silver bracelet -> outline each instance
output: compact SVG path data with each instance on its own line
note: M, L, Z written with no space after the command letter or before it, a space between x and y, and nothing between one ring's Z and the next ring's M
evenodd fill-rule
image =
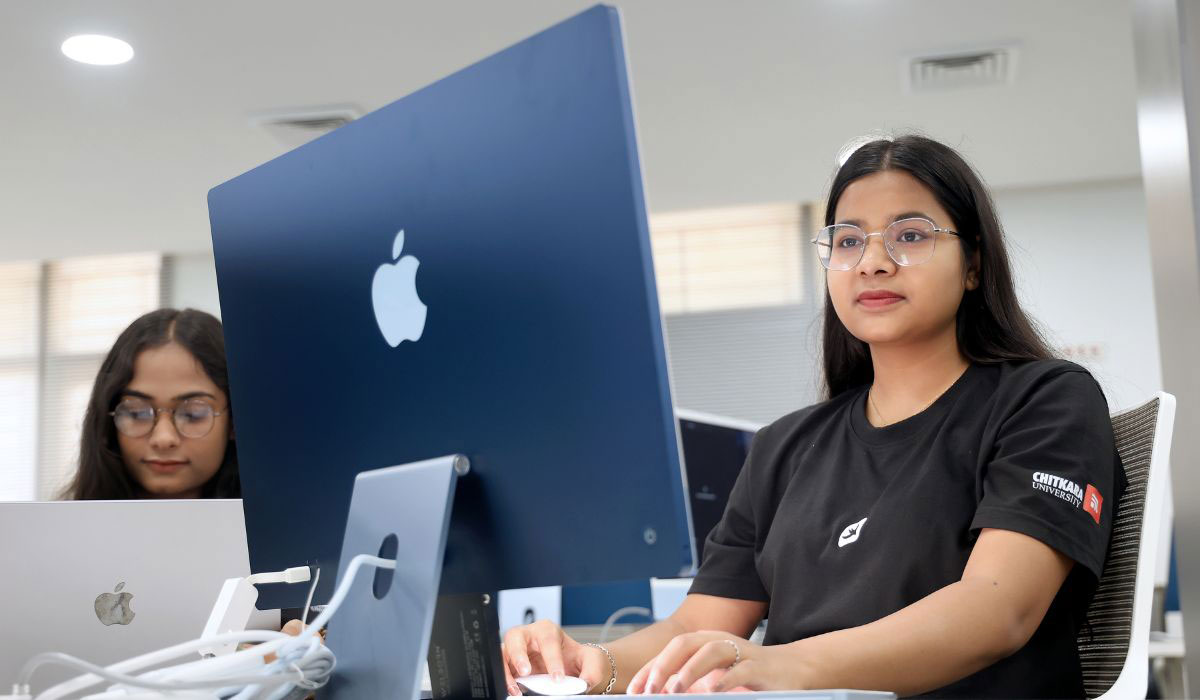
M610 678L605 688L601 694L606 695L610 694L617 680L617 668L614 655L605 647L597 643L585 643L583 646L596 648L603 652L608 658L610 669Z

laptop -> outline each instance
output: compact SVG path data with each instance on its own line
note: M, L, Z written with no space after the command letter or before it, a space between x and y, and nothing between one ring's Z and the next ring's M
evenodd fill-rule
M0 688L10 688L24 665L35 654L48 651L63 652L102 666L199 637L224 580L250 574L241 500L146 500L132 501L5 502L0 504L0 558L5 567L0 592L5 602L4 627L0 639ZM30 684L35 693L79 674L64 667L46 665L36 671Z

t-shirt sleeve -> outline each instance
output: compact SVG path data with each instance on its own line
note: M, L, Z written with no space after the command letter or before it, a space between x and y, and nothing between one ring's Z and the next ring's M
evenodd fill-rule
M756 455L762 452L763 430L753 440L746 462L738 475L721 519L705 540L703 562L688 592L745 600L768 601L769 597L757 571L755 557L759 548L758 533L755 516L754 483Z
M994 528L1019 532L1039 540L1084 566L1099 579L1103 569L1117 501L1124 484L1106 402L1092 375L1080 370L1071 370L1038 379L999 428L983 480L983 494L970 529Z

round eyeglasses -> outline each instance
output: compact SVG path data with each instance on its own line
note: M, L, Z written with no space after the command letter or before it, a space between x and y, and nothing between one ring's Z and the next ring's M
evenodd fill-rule
M851 224L837 224L821 229L812 241L816 245L820 262L826 269L841 271L853 269L863 258L869 237L880 236L889 257L900 266L912 266L927 262L933 255L938 232L958 236L953 230L938 227L932 222L923 218L905 218L892 223L882 232L867 233L859 227Z
M191 438L201 438L210 433L217 417L224 413L215 411L212 406L200 399L187 399L175 408L155 408L144 400L127 399L120 402L110 414L118 431L129 437L138 438L148 435L153 431L159 414L164 413L171 414L175 428L181 436Z

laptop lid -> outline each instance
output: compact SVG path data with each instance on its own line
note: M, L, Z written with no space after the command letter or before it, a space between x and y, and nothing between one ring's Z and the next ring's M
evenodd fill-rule
M5 602L4 633L0 635L0 688L15 682L24 663L37 652L60 651L103 666L199 636L225 579L249 574L241 500L147 500L127 501L0 502L0 562L5 563L0 592ZM58 666L43 666L34 674L32 686L36 692L79 674Z

